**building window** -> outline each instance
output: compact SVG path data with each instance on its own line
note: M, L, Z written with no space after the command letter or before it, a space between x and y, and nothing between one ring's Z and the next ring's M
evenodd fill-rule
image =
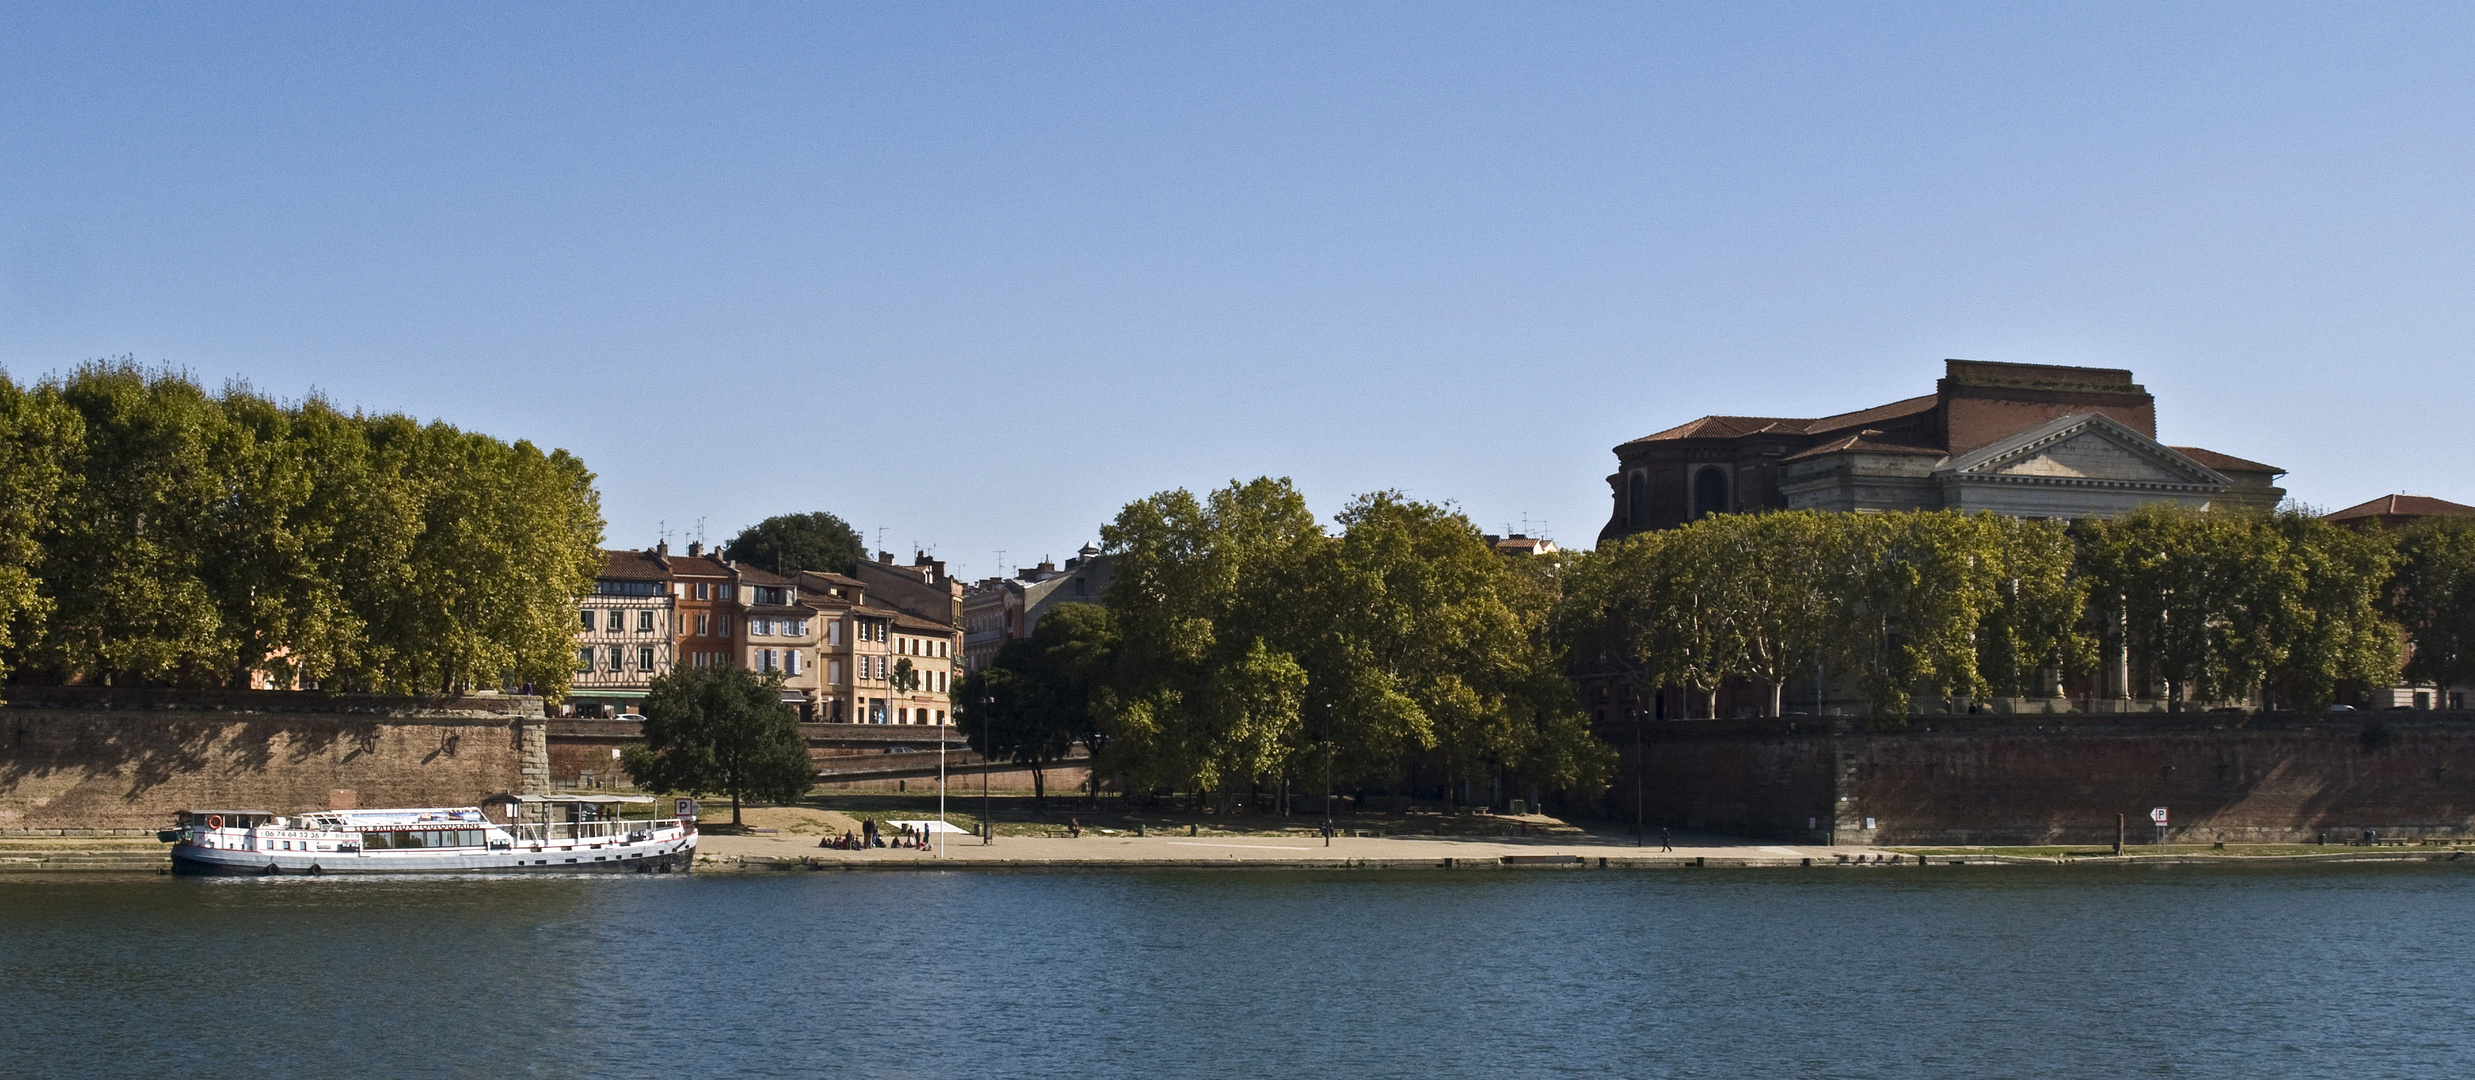
M1694 499L1693 518L1698 519L1709 514L1730 512L1729 497L1729 482L1727 472L1723 467L1705 467L1696 472L1694 478Z
M842 623L840 619L827 621L825 628L827 644L835 646L842 644Z
M710 595L709 591L710 587L708 583L699 582L694 585L694 598L698 600L706 600L710 599Z
M595 650L591 647L583 647L579 652L577 672L582 673L589 673L594 670Z
M804 637L807 633L806 619L795 619L789 621L789 628L788 633L793 636Z
M637 631L642 632L652 632L655 628L655 613L651 610L639 610Z
M946 710L938 710L935 712L936 722L939 726L943 726L946 722Z
M758 671L763 672L772 672L775 668L775 650L767 648L758 651L759 661Z
M1631 473L1628 480L1626 513L1629 525L1636 529L1648 527L1648 511L1646 495L1646 473L1637 470Z
M697 636L710 636L710 615L705 613L698 613L695 619L695 632Z
M593 609L587 608L580 611L583 630L589 632L596 629L596 617Z
M614 672L623 671L623 650L621 646L608 646L607 663L607 670Z
M843 682L842 663L840 659L828 659L827 683L838 685Z
M758 586L754 588L755 602L761 605L784 605L789 603L788 588Z
M638 664L639 670L650 672L655 669L655 649L650 646L639 646L638 651Z
M786 670L787 674L794 676L801 674L801 652L795 649L785 651Z

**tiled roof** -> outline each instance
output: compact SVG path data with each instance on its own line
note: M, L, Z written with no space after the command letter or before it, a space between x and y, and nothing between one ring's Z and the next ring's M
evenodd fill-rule
M1801 432L1809 420L1786 418L1714 415L1702 417L1682 425L1633 440L1634 443L1692 438L1732 438L1764 431Z
M2337 521L2388 516L2405 517L2431 517L2440 516L2463 517L2475 516L2475 507L2436 498L2393 493L2326 515L2326 520Z
M1911 416L1930 411L1939 403L1937 394L1927 394L1867 409L1825 417L1806 422L1803 430L1809 434L1821 434L1870 425L1893 419Z
M814 616L820 613L819 609L803 603L790 605L749 605L744 609L751 614L768 615Z
M1946 455L1946 451L1939 448L1916 446L1889 442L1870 437L1880 432L1867 432L1836 439L1786 457L1781 460L1790 461L1844 452L1900 454L1941 457Z
M771 573L747 564L736 564L735 568L742 584L765 586L790 586L796 584L791 580Z
M602 553L603 565L598 577L605 579L647 581L667 581L670 573L654 553L646 551L604 549Z
M957 628L951 625L925 619L905 613L897 613L894 617L895 626L899 629L938 634L952 634Z
M2215 471L2265 472L2282 474L2286 471L2277 467L2201 448L2180 446L2170 448Z
M687 556L674 555L670 559L673 576L715 577L724 578L730 576L731 570L717 558L705 555Z
M1705 416L1679 426L1633 440L1627 444L1693 438L1733 438L1762 433L1789 434L1822 434L1919 414L1933 409L1939 400L1937 395L1928 394L1862 410L1819 418L1794 418L1735 416Z

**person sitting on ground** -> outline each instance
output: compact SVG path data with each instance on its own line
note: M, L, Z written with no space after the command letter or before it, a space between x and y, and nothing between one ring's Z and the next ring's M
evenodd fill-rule
M1067 831L1069 838L1078 838L1081 830L1079 823L1079 819L1070 817Z

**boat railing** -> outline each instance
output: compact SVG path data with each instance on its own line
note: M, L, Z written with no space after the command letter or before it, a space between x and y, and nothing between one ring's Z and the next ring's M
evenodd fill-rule
M680 827L682 820L674 818L658 820L615 820L510 824L502 826L518 845L576 841L601 841Z

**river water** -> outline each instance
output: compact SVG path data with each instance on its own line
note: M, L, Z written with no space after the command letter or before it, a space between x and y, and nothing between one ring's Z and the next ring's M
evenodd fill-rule
M1734 871L923 873L407 880L28 877L0 880L0 1077L1518 1077L2475 1077L2475 955L2459 934L2475 924L2475 875L2458 864L2322 868L1895 868Z

